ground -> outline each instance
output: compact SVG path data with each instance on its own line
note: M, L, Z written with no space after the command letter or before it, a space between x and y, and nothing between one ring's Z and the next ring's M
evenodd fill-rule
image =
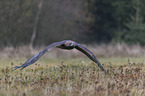
M72 59L68 58L56 58L54 59L42 58L36 63L32 65L25 68L24 70L20 71L19 69L13 72L12 69L15 65L20 65L18 64L23 63L29 58L20 58L16 57L18 58L9 58L1 59L0 66L0 96L49 96L103 96L119 96L117 95L124 96L145 96L145 61L143 57L116 57L98 58L98 59L102 64L103 67L107 70L108 74L105 74L97 65L87 58L84 57L80 58L76 58Z

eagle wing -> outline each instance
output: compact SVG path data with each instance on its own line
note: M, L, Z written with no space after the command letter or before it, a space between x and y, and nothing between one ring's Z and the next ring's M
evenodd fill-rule
M89 58L96 63L97 63L98 66L106 73L106 72L100 63L91 51L84 46L80 44L76 43L76 47L74 47L78 50L82 52Z
M15 66L13 70L13 71L19 68L21 68L21 70L30 65L34 63L43 55L48 51L49 51L55 47L61 46L61 45L65 43L65 41L60 41L62 42L58 42L52 43L52 44L48 46L43 50L37 54L28 59L23 65L19 66Z

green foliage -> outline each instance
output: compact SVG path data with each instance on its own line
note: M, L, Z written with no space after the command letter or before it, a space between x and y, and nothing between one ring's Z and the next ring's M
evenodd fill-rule
M126 35L124 37L126 42L131 43L139 43L143 45L145 44L145 38L144 40L145 34L145 23L144 23L141 21L137 22L139 23L137 25L134 19L133 21L128 24L127 25L128 30L126 31Z
M19 0L11 1L6 0L2 0L1 2L0 0L0 11L1 9L0 16L1 16L0 23L1 26L0 31L0 37L1 39L0 46L5 46L9 45L14 46L21 44L26 44L28 43L31 36L31 34L30 30L32 30L32 26L34 21L33 17L34 18L36 6L33 5L38 2L31 0L27 0L23 1Z
M131 4L132 13L131 13L127 16L131 18L129 18L127 23L126 21L124 24L125 27L120 30L117 31L119 31L117 35L118 35L116 39L117 40L118 38L118 40L126 42L130 44L139 44L144 45L145 43L145 38L144 40L145 32L145 24L144 20L143 15L145 12L144 12L141 10L145 7L141 6L143 5L141 4L145 2L141 0L132 0L130 4Z
M43 45L43 44L47 45L53 42L62 40L66 39L70 39L85 43L104 42L108 43L113 41L118 42L124 42L133 44L138 43L144 45L145 40L143 37L145 33L143 28L145 21L144 16L145 18L145 0L60 0L62 1L54 0L44 0L40 14L36 30L36 38L34 41L34 45ZM14 0L16 1L1 0L0 3L0 41L0 47L5 46L17 46L25 44L29 44L31 39L33 30L34 28L34 24L40 1L38 0ZM136 36L134 35L139 34Z
M112 1L111 0L107 1L109 0L106 1L102 0L86 0L87 4L88 3L86 7L88 10L88 18L90 18L92 19L89 19L88 23L90 28L91 33L89 34L93 37L92 41L103 42L101 41L106 42L107 42L111 41L112 35L112 31L115 27L114 19L113 16L113 12L110 11L114 11L114 9L112 5Z

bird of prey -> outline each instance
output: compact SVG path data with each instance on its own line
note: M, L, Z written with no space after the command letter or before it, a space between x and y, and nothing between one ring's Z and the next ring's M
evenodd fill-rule
M48 51L50 51L52 48L57 47L58 48L70 50L75 48L80 51L82 52L89 58L93 61L106 73L106 72L100 63L91 51L86 48L86 47L82 45L77 43L77 42L70 40L66 40L62 41L53 43L52 44L48 46L43 50L37 54L28 59L23 65L19 66L15 66L13 71L19 68L21 68L21 70L30 65L34 63L43 55Z

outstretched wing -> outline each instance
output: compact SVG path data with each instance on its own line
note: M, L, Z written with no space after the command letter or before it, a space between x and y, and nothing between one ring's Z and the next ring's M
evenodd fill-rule
M106 73L106 72L100 63L91 51L89 50L84 46L77 43L76 42L76 47L75 48L80 51L82 52L93 61L96 63L97 63L98 66Z
M21 68L21 70L30 65L34 63L43 55L48 51L55 47L60 46L63 44L64 44L65 41L63 41L59 42L53 43L40 52L37 54L28 59L24 64L20 66L16 66L14 67L15 69L13 71L19 68Z

